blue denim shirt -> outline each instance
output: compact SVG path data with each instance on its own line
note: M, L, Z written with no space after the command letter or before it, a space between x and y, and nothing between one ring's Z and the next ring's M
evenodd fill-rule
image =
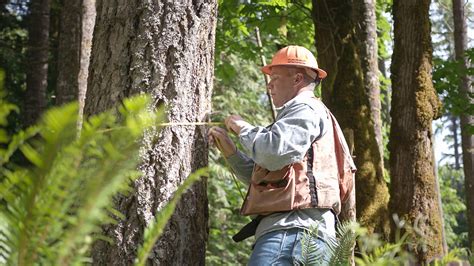
M250 180L253 168L255 163L269 170L279 170L284 166L294 162L301 161L304 157L312 142L324 134L331 123L323 104L319 101L314 100L313 91L304 91L277 109L276 122L270 127L254 126L250 125L241 129L239 140L244 148L244 150L228 157L228 160L239 179L248 184ZM266 217L260 222L255 235L256 239L267 232L296 227L308 229L317 225L321 237L335 236L334 222L335 218L331 211L324 209L311 209L296 210L284 213L275 213Z

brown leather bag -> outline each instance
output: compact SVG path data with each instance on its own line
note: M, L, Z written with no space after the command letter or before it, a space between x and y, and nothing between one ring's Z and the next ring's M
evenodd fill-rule
M242 207L241 212L243 215L266 214L292 209L295 190L295 185L294 170L291 163L290 164L277 171L270 171L258 165L255 165L249 190L245 201Z
M270 171L258 165L255 165L250 186L247 195L246 199L241 209L241 215L251 215L255 214L266 215L274 212L289 211L295 209L299 209L311 207L310 191L308 177L306 176L307 168L306 158L301 162L295 163L288 165L277 171Z

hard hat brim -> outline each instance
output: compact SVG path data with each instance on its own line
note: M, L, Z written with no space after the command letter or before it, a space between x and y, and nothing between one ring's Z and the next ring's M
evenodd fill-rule
M323 70L319 68L315 68L311 67L303 66L301 64L291 63L287 63L285 64L270 64L262 67L261 70L264 73L268 75L271 75L271 67L278 66L293 66L301 68L303 67L308 68L315 70L318 74L318 78L320 79L324 79L327 75L326 71Z

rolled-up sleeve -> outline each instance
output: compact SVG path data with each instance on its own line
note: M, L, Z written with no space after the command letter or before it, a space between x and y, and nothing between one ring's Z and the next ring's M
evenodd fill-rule
M317 112L314 108L304 103L297 103L288 108L281 113L274 124L268 128L249 125L240 130L239 139L244 148L244 152L256 163L265 168L271 171L278 170L289 164L302 160L313 141L320 136L323 131L324 123L321 117L321 112Z

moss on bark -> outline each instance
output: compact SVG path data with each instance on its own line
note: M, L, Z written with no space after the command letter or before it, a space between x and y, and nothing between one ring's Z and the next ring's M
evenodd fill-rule
M383 171L382 158L376 137L369 99L371 95L365 90L364 81L364 75L355 42L355 24L352 19L354 10L351 1L331 1L313 1L313 16L315 21L316 37L316 46L318 50L318 62L322 68L328 70L328 80L323 81L323 99L337 118L342 128L354 130L354 150L355 162L358 169L356 176L356 194L357 220L371 232L376 232L388 237L389 231L388 203L389 199L388 189L383 177Z
M432 154L432 138L431 121L439 115L441 105L434 90L431 78L431 48L429 14L429 0L395 0L393 9L395 41L392 63L392 78L393 90L391 115L392 119L389 148L390 152L391 185L390 190L390 211L397 214L409 224L417 228L415 236L420 242L411 247L419 263L423 264L443 254L443 248L441 210Z

